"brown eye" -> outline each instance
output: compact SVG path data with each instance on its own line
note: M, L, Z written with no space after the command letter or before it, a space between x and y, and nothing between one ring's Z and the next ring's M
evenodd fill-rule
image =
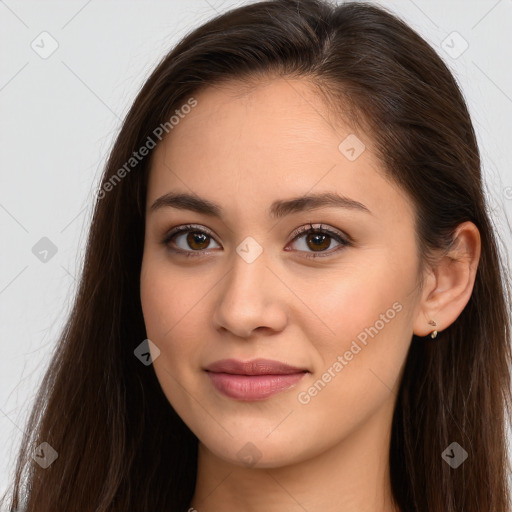
M321 225L315 229L311 223L309 226L304 226L298 229L295 233L296 235L292 242L297 243L299 252L306 252L305 256L311 258L329 256L337 252L347 246L351 246L350 237L345 238L339 233L325 228ZM332 247L333 241L339 246L330 251L326 250Z
M186 241L189 247L196 250L202 250L207 248L209 244L210 237L204 233L198 232L188 232L186 237Z
M324 250L329 248L331 244L331 240L329 235L317 233L312 234L308 234L306 237L306 242L310 248L311 248L315 251L320 250L318 251Z
M172 251L177 253L181 253L187 256L191 256L200 255L202 251L212 248L211 243L215 239L208 233L199 229L195 226L191 226L187 225L173 230L165 237L162 243Z
M350 237L343 237L340 233L327 229L322 226L315 228L310 224L310 227L304 226L296 230L293 242L299 245L298 252L306 253L305 256L311 258L322 256L329 256L348 246L352 245ZM170 251L187 256L201 256L205 250L212 249L211 242L217 244L216 248L220 248L212 235L204 230L200 229L193 225L186 225L174 229L166 236L162 242ZM333 246L333 242L339 245L332 250L326 251Z

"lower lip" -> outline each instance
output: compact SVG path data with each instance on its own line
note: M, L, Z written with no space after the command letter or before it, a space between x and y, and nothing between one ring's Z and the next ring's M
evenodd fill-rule
M221 393L229 397L234 399L250 401L261 400L288 389L297 384L304 376L308 372L304 372L282 375L237 375L222 373L207 372L210 379L214 387Z

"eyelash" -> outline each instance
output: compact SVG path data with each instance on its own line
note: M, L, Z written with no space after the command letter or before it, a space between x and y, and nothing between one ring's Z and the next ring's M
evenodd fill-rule
M313 227L312 222L297 229L292 234L293 237L291 242L293 242L302 236L309 234L326 234L340 243L340 247L327 253L324 251L317 254L313 253L304 255L308 258L326 257L344 248L352 245L352 239L346 234L346 238L334 231L323 227L322 223L317 227ZM191 231L206 235L211 238L214 238L213 234L207 230L196 225L184 225L170 231L164 238L162 242L168 249L177 254L181 254L187 257L200 257L207 250L197 251L184 251L180 249L171 248L169 244L177 235ZM301 253L306 251L297 251Z

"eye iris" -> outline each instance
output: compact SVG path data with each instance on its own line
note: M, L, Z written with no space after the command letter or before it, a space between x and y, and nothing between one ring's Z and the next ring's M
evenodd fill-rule
M187 242L191 248L199 250L206 248L209 245L208 236L203 233L197 232L189 232L187 236ZM195 247L197 242L201 246Z
M318 250L322 250L327 249L330 245L330 240L328 235L316 233L312 233L307 236L307 242L309 245L309 242L313 242L315 251ZM327 244L325 244L326 239L327 240Z

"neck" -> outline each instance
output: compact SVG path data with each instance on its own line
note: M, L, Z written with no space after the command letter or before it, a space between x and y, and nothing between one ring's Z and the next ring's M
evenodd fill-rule
M392 500L389 467L389 449L393 403L389 403L362 426L358 426L336 446L326 446L324 450L317 450L314 457L302 452L298 461L277 467L243 467L215 456L204 444L199 443L196 487L190 506L198 512L211 512L222 510L226 512L242 510L249 512L281 512L285 510L335 512L399 512ZM390 425L388 429L383 432L383 424Z

